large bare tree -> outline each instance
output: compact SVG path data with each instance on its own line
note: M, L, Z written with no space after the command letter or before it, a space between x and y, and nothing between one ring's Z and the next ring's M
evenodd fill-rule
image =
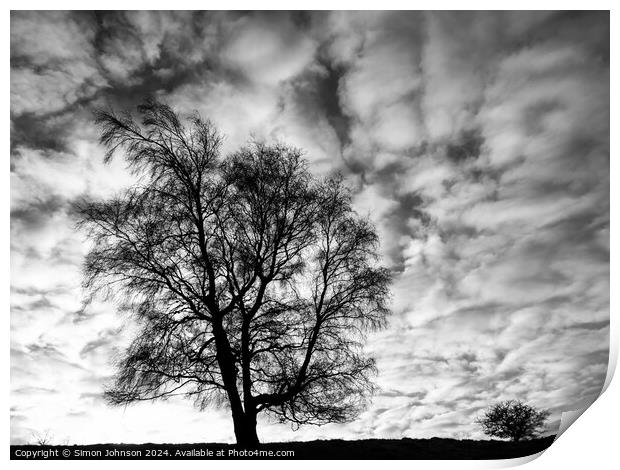
M137 122L131 115L98 110L96 117L109 160L118 149L140 182L111 200L82 202L78 207L80 221L94 244L85 261L85 285L92 293L113 294L137 320L141 328L119 362L115 380L105 394L113 405L180 395L193 398L201 409L212 402L229 404L237 443L244 446L257 445L256 414L264 412L295 425L351 421L366 404L373 389L374 360L363 355L361 346L368 330L385 326L390 276L386 269L377 265L377 235L372 225L352 210L350 193L340 177L317 179L310 174L299 150L280 144L253 143L226 157L221 156L222 139L211 123L195 115L183 119L167 106L150 99L137 108L142 120Z

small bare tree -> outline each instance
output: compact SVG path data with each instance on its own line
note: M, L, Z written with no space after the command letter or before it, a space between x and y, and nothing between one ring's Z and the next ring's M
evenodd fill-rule
M543 429L545 423L550 413L548 410L540 410L516 400L510 400L497 403L491 406L482 417L475 420L482 428L485 434L493 437L506 438L516 441L537 437Z
M32 436L33 444L31 445L36 445L43 446L52 445L53 437L49 429L42 432L32 432Z
M353 212L350 193L340 177L317 179L309 172L299 150L280 144L254 143L223 159L220 154L221 138L210 122L195 115L184 121L165 104L150 100L138 108L143 120L140 126L129 114L99 111L96 119L101 128L101 142L108 147L108 161L115 150L122 149L130 168L141 177L140 184L107 201L84 201L78 208L79 216L94 244L85 261L85 286L95 292L102 290L118 295L142 327L118 365L115 383L106 393L111 404L123 404L184 394L202 408L212 402L225 402L230 406L237 443L246 446L257 445L256 418L261 411L294 425L350 421L365 406L373 388L374 360L363 355L361 349L366 331L385 326L390 277L388 270L376 264L378 239L373 225Z

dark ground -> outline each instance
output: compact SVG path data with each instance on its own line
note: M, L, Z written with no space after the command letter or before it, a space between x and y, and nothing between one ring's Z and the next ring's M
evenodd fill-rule
M305 442L273 443L261 444L258 449L262 455L243 456L243 451L230 444L143 444L139 445L123 444L107 444L76 446L41 446L35 445L11 446L11 459L104 459L229 459L233 458L311 459L489 459L503 459L521 457L537 453L549 447L556 436L550 436L541 439L519 442L460 440L436 438L428 439L411 439L407 438L399 440L377 439L351 441L341 440L321 440ZM275 451L293 451L295 457L276 455ZM26 454L38 451L38 454Z

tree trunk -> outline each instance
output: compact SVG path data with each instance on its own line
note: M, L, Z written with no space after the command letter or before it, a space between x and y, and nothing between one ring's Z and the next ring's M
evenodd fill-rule
M234 429L237 445L243 448L257 448L259 444L256 428L257 425L255 413L233 413Z
M249 401L246 401L246 409L244 411L237 387L237 374L233 358L227 336L219 321L213 321L213 332L216 343L218 364L227 393L232 414L235 435L238 445L244 448L256 448L259 443L258 437L256 431L256 413L255 408L248 406Z

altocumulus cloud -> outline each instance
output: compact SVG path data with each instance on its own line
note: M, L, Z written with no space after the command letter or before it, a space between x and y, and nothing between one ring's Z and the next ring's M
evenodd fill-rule
M292 431L269 422L259 428L262 440L383 437L481 437L472 420L494 399L519 398L553 411L550 433L556 429L561 411L584 406L596 398L607 372L609 323L609 18L607 13L499 12L322 12L318 13L154 12L13 12L11 16L11 440L16 443L30 441L32 433L49 429L56 439L79 443L110 441L143 442L233 441L226 410L195 411L189 403L173 401L111 410L101 400L101 390L113 371L110 364L131 333L132 325L116 315L114 305L101 301L82 306L79 269L88 243L75 231L69 204L79 196L106 197L133 181L119 158L105 167L90 112L93 106L132 108L146 95L156 95L184 113L196 110L213 120L226 135L225 150L230 151L253 136L282 140L304 148L315 172L342 171L356 189L355 206L378 225L384 260L395 273L391 328L370 337L368 347L378 359L380 390L371 408L353 423Z

